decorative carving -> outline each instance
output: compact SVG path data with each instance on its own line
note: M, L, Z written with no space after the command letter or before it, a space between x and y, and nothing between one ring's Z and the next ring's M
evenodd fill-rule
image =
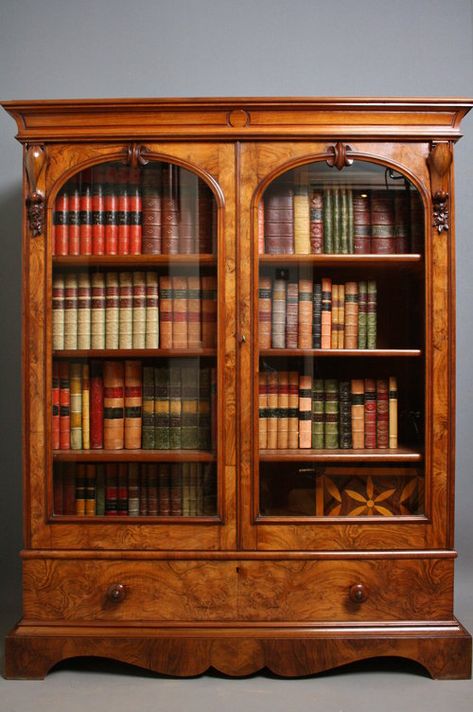
M148 152L148 148L146 146L135 143L131 143L127 148L127 155L125 161L124 160L125 165L128 165L133 168L137 168L139 166L143 166L149 163L149 160L143 155Z
M248 112L242 109L236 109L227 113L227 124L233 128L240 128L245 127L249 125L250 118Z
M24 164L28 182L29 189L26 198L26 204L28 220L30 228L34 236L38 236L43 233L44 225L45 203L45 170L47 163L47 153L44 147L39 145L26 146Z
M432 149L427 159L428 166L431 173L434 171L441 178L446 174L449 169L453 159L452 151L448 142L432 143Z
M348 156L347 153L352 150L350 146L341 142L337 142L336 144L328 147L328 153L332 154L326 161L327 165L331 167L335 167L339 170L341 170L345 167L352 165L353 159Z
M448 195L447 191L437 191L433 197L433 225L439 233L449 230L449 226Z

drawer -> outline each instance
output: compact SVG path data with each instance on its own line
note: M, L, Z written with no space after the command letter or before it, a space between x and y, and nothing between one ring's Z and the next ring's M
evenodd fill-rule
M52 559L24 561L24 616L30 620L45 621L191 621L294 622L432 621L452 620L453 594L453 559L280 560L200 561L70 560Z

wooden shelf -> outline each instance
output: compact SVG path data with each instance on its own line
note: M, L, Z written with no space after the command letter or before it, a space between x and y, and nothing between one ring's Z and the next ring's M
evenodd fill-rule
M65 350L53 351L53 357L58 359L65 358L122 358L135 357L139 358L158 357L179 357L183 358L198 357L214 357L216 354L216 349L209 349L107 349Z
M213 462L217 459L215 453L198 450L145 450L141 449L131 450L112 450L99 449L95 450L53 450L53 461L82 462L138 462Z
M92 516L82 515L63 515L53 514L49 521L52 523L77 523L81 524L85 523L100 524L148 524L156 520L160 523L173 524L183 524L187 523L195 525L201 523L210 523L217 524L222 521L218 515L160 515L140 516L118 515L96 515Z
M333 462L341 465L350 462L419 462L423 460L423 454L419 451L412 448L405 447L401 447L396 449L371 449L349 450L342 449L324 450L309 449L279 450L275 449L269 450L261 450L259 454L260 461L265 462Z
M304 263L305 264L318 264L329 267L344 266L377 266L384 267L388 266L421 264L422 260L422 255L418 254L398 254L390 255L368 254L351 254L347 255L331 254L302 254L274 255L264 254L259 256L259 260L261 264L266 264L283 265Z
M260 356L272 357L283 356L306 356L329 357L416 357L422 356L421 349L280 349L274 348L272 349L264 349L260 350Z
M148 267L171 264L184 265L193 265L197 264L208 265L216 265L217 260L215 255L211 254L168 254L152 255L142 254L140 255L83 255L53 256L52 260L53 266L70 267L85 267L92 266L115 267Z

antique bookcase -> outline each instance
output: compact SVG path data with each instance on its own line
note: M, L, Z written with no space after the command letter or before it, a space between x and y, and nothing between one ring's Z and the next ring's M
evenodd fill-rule
M24 152L23 310L24 501L23 618L6 639L6 678L41 678L61 659L89 655L111 658L172 675L197 675L211 666L229 675L246 675L265 667L283 676L305 675L375 656L397 656L417 661L435 678L467 678L471 671L471 637L453 616L454 541L455 276L453 150L471 99L228 98L224 99L9 101L2 105L15 118Z

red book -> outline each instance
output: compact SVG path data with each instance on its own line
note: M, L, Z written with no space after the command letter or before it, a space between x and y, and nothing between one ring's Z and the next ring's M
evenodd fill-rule
M130 173L129 194L129 203L128 216L129 230L130 254L136 255L142 253L142 201L139 184L139 172L132 169Z
M104 171L102 167L98 167L94 169L93 175L92 198L92 255L103 255L105 252L105 214L104 191L103 185L104 179Z
M376 448L376 437L377 419L376 414L377 410L376 403L376 383L375 379L365 379L365 391L364 414L364 426L365 448L370 449Z
M64 190L57 196L56 201L54 215L54 255L64 256L69 254L68 237L68 206L69 202L67 192Z
M105 219L105 254L110 255L114 255L118 254L118 199L113 181L115 172L114 169L107 169L105 174L104 197Z
M71 255L80 255L80 200L79 187L77 183L74 183L69 192L68 215L68 241L69 245L68 252Z
M105 515L108 516L117 515L118 511L118 467L116 463L107 463L105 466Z
M53 362L52 385L52 448L55 450L60 448L60 393L59 370L59 366L58 362Z
M129 205L129 198L127 180L127 169L116 170L116 175L118 199L117 205L118 209L117 217L118 227L118 254L123 255L129 254L130 250L130 239L128 219Z
M60 449L66 450L70 449L70 387L69 364L66 360L59 363L59 381L60 389L59 394L60 414L59 418L60 432Z
M80 255L92 255L92 204L91 181L91 172L88 170L82 173L81 177L80 200Z
M103 381L102 370L99 362L92 362L91 366L90 385L90 445L91 449L103 449Z
M76 515L76 509L75 500L76 498L76 488L75 475L76 465L72 462L65 462L63 468L63 515Z
M378 379L376 382L376 405L377 409L376 416L377 446L379 448L389 448L389 404L388 381L387 379Z

